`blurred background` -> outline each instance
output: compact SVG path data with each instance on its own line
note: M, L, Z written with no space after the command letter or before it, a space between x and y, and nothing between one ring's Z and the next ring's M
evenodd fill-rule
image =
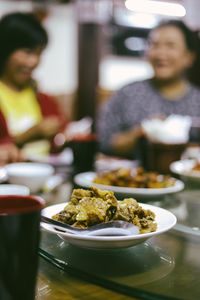
M50 41L43 55L41 63L34 75L42 91L54 95L70 120L79 119L87 115L94 117L98 105L108 98L116 90L127 83L151 77L153 70L145 58L146 37L150 28L157 24L160 20L174 18L183 19L193 30L199 30L200 26L199 10L200 0L170 0L166 1L148 0L142 1L126 0L54 0L20 1L0 0L0 15L15 11L34 11L48 31Z

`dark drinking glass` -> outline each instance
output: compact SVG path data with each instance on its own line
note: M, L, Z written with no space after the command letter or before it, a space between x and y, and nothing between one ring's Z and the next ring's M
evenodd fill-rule
M0 249L0 299L5 300L33 300L35 297L35 289L38 265L38 251L40 231L40 211L44 206L44 202L41 198L32 196L18 196L13 195L11 196L0 196L0 234L1 238Z
M91 134L90 135L82 136L78 136L75 138L70 142L70 146L72 150L74 159L73 162L74 169L75 173L88 171L93 169L94 160L97 149L97 140L95 135Z

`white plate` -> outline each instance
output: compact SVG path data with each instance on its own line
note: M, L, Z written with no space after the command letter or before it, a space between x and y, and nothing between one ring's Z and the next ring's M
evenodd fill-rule
M75 183L80 186L89 188L92 185L97 187L101 189L105 189L111 191L112 191L118 195L125 197L123 196L135 197L139 196L145 199L158 197L178 192L184 189L184 184L183 182L179 180L175 180L175 185L171 187L163 188L138 188L122 187L105 185L94 183L93 182L94 178L98 175L94 172L83 172L85 173L80 173L75 176L74 179Z
M192 159L184 159L186 160L182 160L171 163L170 168L170 170L174 173L179 175L185 179L189 179L195 181L200 181L200 171L196 170L192 170L192 169L195 165L196 164L196 160Z
M112 236L107 237L99 236L85 236L87 235L81 236L81 235L59 232L59 234L57 230L52 229L52 227L45 223L41 223L41 228L46 231L50 232L59 236L63 239L68 241L71 244L82 247L91 248L104 249L125 248L137 245L154 236L160 234L169 230L176 224L176 217L170 212L164 209L154 206L146 204L139 203L143 209L149 209L154 212L156 216L155 220L156 220L158 226L156 231L144 234L125 236L116 236L110 237ZM42 215L46 216L50 218L57 213L61 211L65 207L67 203L66 202L47 207L42 210Z

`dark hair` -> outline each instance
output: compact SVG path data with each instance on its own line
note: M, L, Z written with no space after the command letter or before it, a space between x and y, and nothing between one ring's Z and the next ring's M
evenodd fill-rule
M168 20L162 21L157 25L153 29L153 30L158 28L158 29L163 27L172 26L178 28L182 33L184 37L186 45L188 49L189 50L193 52L197 51L196 50L196 36L193 30L190 29L184 22L180 20L172 19L173 20Z
M172 20L168 20L162 21L151 30L157 29L168 26L173 26L179 29L182 33L184 37L186 46L189 51L193 52L195 56L195 60L192 66L187 70L186 75L186 76L191 83L195 85L200 87L200 42L199 33L200 32L191 30L183 21L175 19L170 19Z
M11 13L6 15L1 18L0 23L0 73L2 73L5 64L10 55L16 50L24 48L32 49L38 46L45 47L48 42L48 38L46 30L42 26L36 17L31 13L27 13L17 12L15 13Z

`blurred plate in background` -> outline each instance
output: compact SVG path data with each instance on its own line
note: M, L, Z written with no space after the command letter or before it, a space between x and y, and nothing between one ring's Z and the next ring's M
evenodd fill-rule
M182 177L180 178L183 178L183 180L188 179L194 181L199 181L200 183L200 169L198 170L192 170L192 168L196 165L197 161L198 160L192 159L186 159L184 160L177 161L173 162L170 166L170 169L173 173L178 175Z
M169 194L175 193L180 191L184 189L184 184L183 182L179 180L175 180L175 185L170 187L164 188L135 188L116 186L103 185L101 184L93 183L94 178L98 175L94 172L83 172L85 173L80 173L75 176L74 179L75 183L80 186L85 187L87 188L91 186L95 186L101 189L112 191L117 194L117 197L124 198L128 196L131 197L137 197L146 199L150 199L160 197Z

